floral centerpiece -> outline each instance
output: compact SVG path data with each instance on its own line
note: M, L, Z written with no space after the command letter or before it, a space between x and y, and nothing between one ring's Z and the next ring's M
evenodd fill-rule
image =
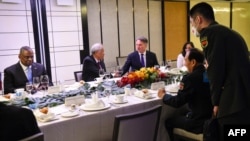
M149 87L151 83L163 80L163 79L167 78L167 76L166 74L161 72L159 69L152 67L148 67L146 68L144 67L139 70L134 71L130 72L125 76L123 76L118 82L117 80L117 85L120 87L122 87L129 84L132 86L130 87Z

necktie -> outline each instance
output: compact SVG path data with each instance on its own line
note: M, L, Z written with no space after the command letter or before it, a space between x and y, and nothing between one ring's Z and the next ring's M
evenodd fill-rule
M103 69L102 68L99 60L97 63L99 67L99 69Z
M30 83L32 83L32 72L31 67L27 67L27 78Z
M145 66L144 59L143 55L145 54L141 54L141 63L144 68Z

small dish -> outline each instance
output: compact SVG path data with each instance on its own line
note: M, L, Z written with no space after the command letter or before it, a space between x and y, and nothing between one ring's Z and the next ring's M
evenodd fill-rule
M119 104L123 104L128 102L128 100L123 100L122 102L118 101L116 99L112 101L114 102L112 103Z
M74 117L79 115L79 111L78 110L72 111L71 110L67 112L61 114L61 116L67 118Z

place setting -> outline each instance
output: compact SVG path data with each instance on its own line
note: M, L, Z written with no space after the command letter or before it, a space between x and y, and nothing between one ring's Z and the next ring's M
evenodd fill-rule
M50 111L49 107L44 107L42 108L38 108L33 111L34 114L36 118L39 122L48 122L60 119L56 116L56 114Z
M110 108L111 105L110 104L105 102L100 98L99 97L97 92L93 92L91 95L91 99L86 100L85 104L81 105L80 108L81 109L85 111L95 111L104 110Z
M69 118L74 117L79 115L80 113L79 109L76 104L71 104L70 108L67 112L61 113L61 116L65 118Z

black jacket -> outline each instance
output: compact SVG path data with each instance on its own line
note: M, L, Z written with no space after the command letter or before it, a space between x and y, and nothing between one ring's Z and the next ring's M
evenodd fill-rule
M92 56L88 56L84 58L83 63L82 78L82 80L87 81L94 81L95 78L99 77L99 67L93 56L91 55ZM104 61L101 61L100 64L102 68L106 71L106 69Z
M183 89L178 91L177 96L174 96L167 94L164 96L163 101L166 104L175 107L180 107L185 104L187 103L189 107L190 113L189 113L192 119L197 120L201 120L205 121L207 119L211 118L212 112L212 107L209 84L205 76L206 75L204 65L200 65L195 68L194 69L192 73L185 75L181 81L181 85L183 85Z
M37 123L36 119L31 110L24 108L17 107L13 106L7 106L4 104L0 102L0 127L0 140L3 141L16 141L35 134L40 132L40 130L37 124Z
M26 82L28 82L28 80L19 62L9 67L7 67L4 71L4 92L5 94L10 93L14 93L14 90L18 88L25 88ZM37 63L33 63L32 66L32 77L35 77L47 74L47 73L44 66L41 64ZM50 81L50 85L53 85L51 81L51 78Z
M207 70L210 83L211 87L212 101L213 105L219 106L218 117L223 117L246 109L250 110L250 64L248 50L247 46L243 38L236 32L215 22L209 26L201 31L200 40L209 66Z

